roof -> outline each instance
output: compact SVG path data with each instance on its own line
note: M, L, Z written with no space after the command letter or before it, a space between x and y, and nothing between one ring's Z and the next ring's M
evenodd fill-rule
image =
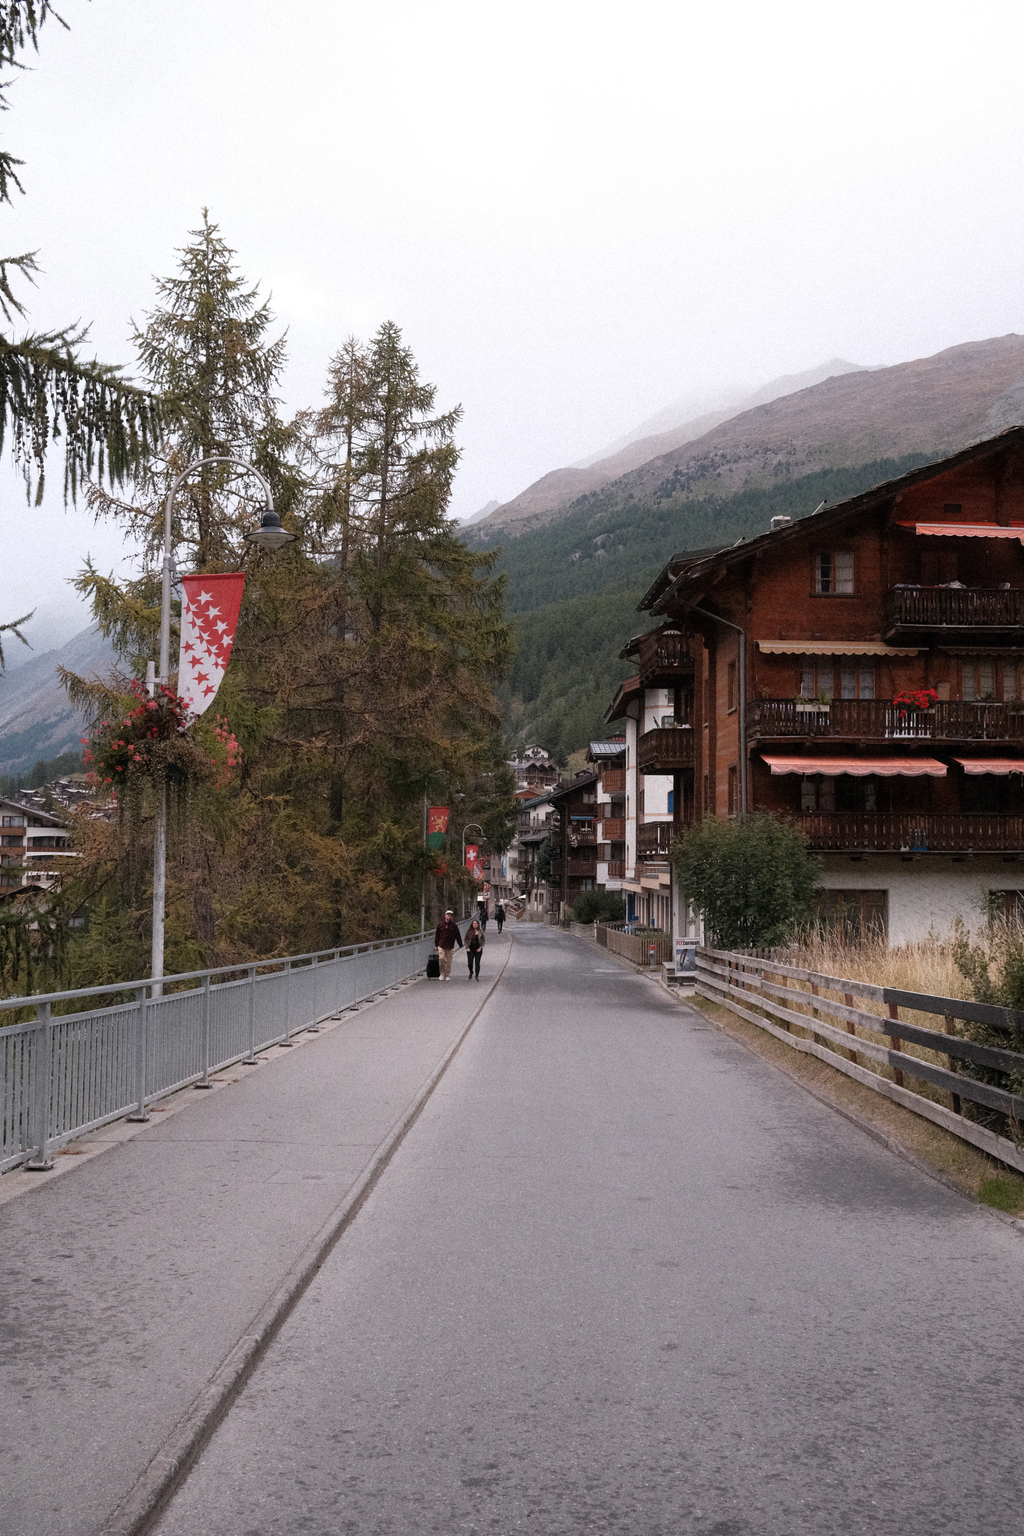
M950 456L878 485L845 501L798 519L782 528L716 551L699 551L672 557L638 606L638 610L665 614L673 598L679 598L688 586L699 596L703 583L768 548L777 550L787 543L796 543L851 518L891 507L902 493L943 473L1024 446L1024 427L1016 426Z
M706 547L698 550L679 552L673 555L646 593L638 605L638 611L647 611L653 608L654 603L661 592L685 570L687 566L704 560L732 546L723 545Z
M599 741L592 741L588 744L587 757L590 761L604 760L622 755L625 751L626 745L625 737L619 737L611 740Z
M558 786L551 790L545 798L553 802L557 800L565 799L577 791L585 789L596 783L598 776L596 772L590 772L582 773L569 783Z
M3 797L0 800L0 809L9 812L14 812L40 819L43 824L62 828L63 824L59 818L36 804L17 798Z
M619 686L613 699L604 716L606 723L610 724L617 719L622 718L626 713L626 706L640 694L640 682L638 676L623 681Z

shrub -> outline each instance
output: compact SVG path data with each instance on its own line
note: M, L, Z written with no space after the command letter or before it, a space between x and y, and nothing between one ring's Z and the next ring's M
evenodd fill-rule
M578 923L585 924L595 922L617 922L625 919L625 905L623 897L618 892L585 891L580 893L571 909L572 920Z
M763 812L732 820L707 819L689 829L676 844L672 855L682 888L704 916L706 928L722 948L757 948L774 946L789 937L796 925L811 918L820 862L808 854L804 835L790 823Z

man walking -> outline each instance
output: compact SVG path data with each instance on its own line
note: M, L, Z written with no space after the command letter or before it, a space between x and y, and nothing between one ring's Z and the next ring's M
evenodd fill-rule
M450 978L451 967L455 945L462 949L463 942L454 918L453 909L448 909L442 922L437 925L434 942L439 954L440 976L446 983Z
M506 915L503 905L499 903L496 908L495 915L499 935L501 934Z

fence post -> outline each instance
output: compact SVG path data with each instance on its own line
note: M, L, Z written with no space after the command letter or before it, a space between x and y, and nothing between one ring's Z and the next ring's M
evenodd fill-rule
M888 1016L890 1020L898 1020L899 1016L897 1004L888 1003ZM899 1086L904 1086L904 1076L902 1070L894 1067L893 1070L895 1083ZM901 1048L899 1038L889 1034L888 1038L892 1049L897 1051Z
M278 1043L282 1047L290 1048L294 1045L290 1037L292 978L292 963L289 958L285 963L285 1029L284 1038Z
M25 1166L29 1171L51 1171L55 1165L53 1159L47 1156L51 1125L50 1120L51 1105L52 1049L51 1007L49 1003L37 1004L36 1030L33 1041L31 1058L33 1091L31 1135L36 1144L34 1154Z
M256 1054L256 1019L255 996L255 966L248 966L247 970L249 982L248 997L250 1045L249 1055L243 1059L242 1065L258 1065Z
M306 1026L307 1032L316 1033L320 1031L319 1019L324 1011L322 1006L321 995L321 957L319 954L314 960L315 972L313 994L314 1007L312 1020ZM332 961L325 962L330 965Z
M133 1122L146 1122L150 1117L146 1104L146 1082L149 1024L151 1008L147 999L145 986L136 989L136 999L138 1003L138 1019L136 1033L136 1059L135 1064L136 1086L136 1107L127 1118Z
M955 1016L944 1016L944 1030L947 1035L956 1035ZM961 1114L962 1110L961 1095L950 1091L951 1106L954 1113ZM954 1058L947 1055L947 1066L950 1071L957 1071L960 1063Z
M213 1085L209 1077L211 1061L211 976L208 974L203 977L201 1005L204 1071L202 1079L194 1085L198 1089L211 1089Z
M856 1037L856 1027L853 1021L848 1020L846 1023L847 1032ZM859 1058L856 1050L851 1049L849 1052L849 1058L854 1064L859 1064ZM844 998L845 1004L849 1007L853 1007L854 1003L853 994L845 993Z

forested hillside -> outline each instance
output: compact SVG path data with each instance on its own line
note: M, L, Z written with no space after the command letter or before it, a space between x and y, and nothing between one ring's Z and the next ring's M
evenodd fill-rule
M667 559L680 550L726 544L767 531L772 516L806 517L824 501L834 504L928 462L928 454L910 454L898 459L882 459L854 467L826 469L734 495L693 500L667 484L647 500L626 500L612 490L581 498L561 519L503 543L498 569L508 575L508 611L515 617L518 651L509 677L499 690L509 735L515 743L539 742L561 761L590 738L604 734L603 715L618 682L629 673L629 663L618 659L628 637L650 626L650 617L636 612L637 604ZM485 527L464 534L472 549L493 547Z

